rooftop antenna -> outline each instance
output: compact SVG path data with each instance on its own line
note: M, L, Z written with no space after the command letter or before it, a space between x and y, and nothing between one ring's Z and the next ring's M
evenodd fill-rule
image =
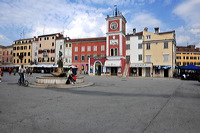
M45 28L45 24L43 30L43 34L44 36Z

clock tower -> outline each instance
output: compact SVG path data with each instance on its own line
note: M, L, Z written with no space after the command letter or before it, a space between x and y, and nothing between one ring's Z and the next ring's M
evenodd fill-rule
M107 27L106 38L106 55L107 59L105 63L106 68L109 69L110 69L111 75L117 75L120 73L122 74L124 70L126 54L126 36L125 38L126 30L126 20L122 14L122 13L118 11L117 7L116 5L113 14L114 15L107 15L106 20Z

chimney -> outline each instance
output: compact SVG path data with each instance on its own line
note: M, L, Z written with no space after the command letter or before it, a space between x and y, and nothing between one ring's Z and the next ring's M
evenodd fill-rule
M155 27L154 30L155 30L155 34L158 34L159 32L159 27Z
M146 27L145 26L144 31L148 32L148 27Z
M133 28L133 35L137 34L136 33L136 28Z

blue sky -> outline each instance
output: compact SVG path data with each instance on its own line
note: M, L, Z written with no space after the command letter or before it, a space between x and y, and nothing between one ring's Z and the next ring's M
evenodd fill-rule
M13 41L25 38L31 38L39 35L56 33L64 31L64 35L72 38L99 37L106 36L106 20L105 22L106 15L112 14L115 5L117 5L119 10L123 14L127 21L127 33L131 33L133 28L137 28L137 32L143 31L144 27L148 27L150 32L154 32L154 27L160 27L161 32L176 30L176 38L178 46L190 44L200 47L200 0L110 0L46 0L0 0L0 44L5 46L12 45Z

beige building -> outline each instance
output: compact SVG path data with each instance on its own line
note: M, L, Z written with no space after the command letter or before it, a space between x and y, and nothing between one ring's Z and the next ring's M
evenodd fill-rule
M32 60L31 51L31 47L33 39L34 38L29 38L27 39L23 39L17 40L13 42L13 59L12 59L14 67L15 66L19 66L23 64L24 65L31 65Z
M51 34L38 36L38 65L51 65L49 66L56 65L57 63L57 62L55 58L57 56L56 53L56 39L62 37L60 36L64 36L63 35L59 33L54 33L56 34Z
M143 59L142 57L143 62L148 63L152 63L152 67L149 67L145 68L147 78L151 73L151 76L156 77L173 77L173 73L175 68L175 58L176 46L175 31L159 32L159 28L157 26L155 29L155 32L153 33L148 32L148 28L145 28L143 32Z

